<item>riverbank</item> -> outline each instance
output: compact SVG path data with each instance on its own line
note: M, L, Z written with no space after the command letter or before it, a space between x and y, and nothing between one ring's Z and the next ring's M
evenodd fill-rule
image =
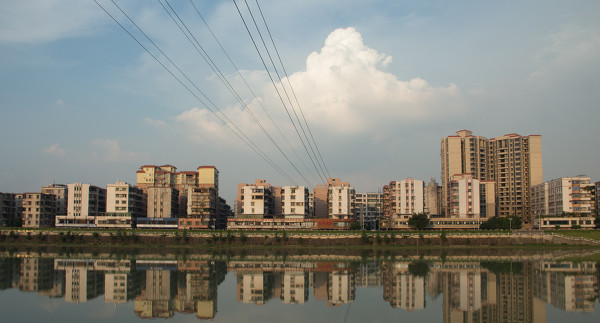
M593 238L599 233L594 232L586 237L560 234L535 231L519 232L443 232L359 232L337 231L320 232L310 231L279 231L273 232L251 231L208 231L174 230L102 230L80 229L73 230L59 229L5 229L0 230L0 244L51 245L87 245L124 246L135 245L161 247L170 246L181 248L202 246L209 248L215 246L246 247L293 247L297 248L316 247L368 247L387 248L414 247L421 248L430 247L434 248L469 247L501 247L505 246L518 247L536 246L545 248L561 246L579 246L600 247L600 241Z

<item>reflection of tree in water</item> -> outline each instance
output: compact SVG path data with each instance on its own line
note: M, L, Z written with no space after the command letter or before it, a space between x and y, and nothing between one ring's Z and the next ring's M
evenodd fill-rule
M430 266L429 262L422 260L418 260L420 261L411 262L408 266L409 273L415 276L423 277L427 277L429 273Z

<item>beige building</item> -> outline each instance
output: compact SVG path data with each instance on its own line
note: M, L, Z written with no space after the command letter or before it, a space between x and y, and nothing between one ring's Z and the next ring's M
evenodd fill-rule
M281 188L281 201L280 203L283 217L291 219L294 218L299 219L303 219L309 215L309 202L308 204L309 193L308 189L304 186L285 186Z
M242 183L238 184L238 192L236 200L235 217L252 218L272 218L275 213L275 199L273 186L272 186L263 179L259 179L253 184L246 184ZM278 207L282 207L280 203Z
M490 180L496 182L497 216L503 216L515 215L522 218L525 224L530 223L531 217L530 187L541 183L543 179L541 135L522 136L515 134L509 134L501 137L488 139L480 136L474 136L470 130L457 131L456 136L449 136L442 139L441 143L442 185L442 197L444 214L449 206L449 184L455 174L471 174L475 180Z
M313 191L313 202L314 216L317 218L344 219L354 219L354 199L355 191L348 182L341 182L339 178L329 178L327 185L318 185Z
M396 229L403 228L408 228L408 220L415 214L425 212L424 193L424 182L420 180L416 180L410 177L400 181L393 181L383 187L383 209L384 219L382 224L382 228L392 228Z
M36 228L41 228L54 227L56 212L56 197L53 195L41 193L22 193L22 223L23 227Z
M56 215L63 215L67 214L67 207L68 189L67 185L61 184L52 184L41 188L41 193L53 195L56 197Z
M146 217L146 206L147 208L146 194L140 189L127 183L118 180L116 183L107 185L107 192L106 213L96 217L96 226L107 228L130 228L135 227L136 219Z
M55 222L56 227L95 227L95 223L96 217L106 212L106 189L88 184L78 183L67 184L67 209L65 215L57 215Z
M542 183L532 187L532 210L534 215L541 215L558 216L567 214L575 216L593 216L595 207L595 198L593 190L594 184L590 183L590 177L582 176L564 177Z
M149 187L146 189L147 193L147 218L176 218L179 211L179 198L178 200L179 193L177 190L170 187Z

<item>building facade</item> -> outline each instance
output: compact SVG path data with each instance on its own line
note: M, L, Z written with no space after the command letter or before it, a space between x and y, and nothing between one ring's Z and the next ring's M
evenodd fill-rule
M285 186L281 188L281 201L280 203L282 212L282 216L287 219L303 219L309 215L309 202L308 204L309 193L308 188L304 186Z
M160 187L152 186L146 188L147 196L147 213L145 216L136 218L136 226L139 228L171 228L178 229L179 199L179 191L171 187Z
M382 228L395 229L404 229L408 228L408 220L415 214L424 213L425 209L424 196L424 181L409 178L399 181L393 181L383 187L383 213L384 219L382 222Z
M566 227L579 226L586 228L593 228L595 225L595 192L594 184L590 183L590 177L584 176L578 176L574 177L565 177L552 180L533 186L531 190L532 200L532 211L536 221L541 221L542 228Z
M65 215L57 215L55 223L56 227L95 227L96 223L96 217L103 215L106 211L106 189L88 184L78 183L72 183L67 185L67 210Z
M382 217L383 197L383 193L355 193L355 218L360 224L362 229L377 229L379 221Z
M118 180L116 183L107 185L107 192L106 213L96 217L96 226L107 228L130 228L135 227L137 218L145 218L147 213L146 208L147 207L146 194L139 188Z
M41 193L33 193L23 193L22 206L22 223L23 227L34 228L43 228L54 227L56 212L56 197L53 195Z
M15 221L17 217L16 194L10 193L0 193L0 227L10 227L15 225Z
M41 193L53 195L56 197L56 215L63 215L67 214L67 207L68 189L67 185L61 184L52 184L41 188Z
M520 216L527 226L531 220L531 211L530 190L532 186L540 184L543 180L541 135L522 136L515 134L510 134L495 138L488 139L480 136L474 136L471 131L463 130L457 132L455 136L449 136L442 139L441 144L442 186L442 207L445 215L449 205L449 184L455 174L471 174L474 179L495 181L497 216Z

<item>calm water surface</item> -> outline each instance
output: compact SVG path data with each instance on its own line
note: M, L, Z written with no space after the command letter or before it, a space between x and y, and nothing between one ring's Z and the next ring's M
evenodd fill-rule
M0 258L0 307L3 322L125 322L161 318L173 322L188 322L208 319L223 322L381 322L600 322L598 297L599 265L594 262L571 262L555 256L517 257L424 256L376 257L334 255L304 256L238 256L190 255L171 257L162 255L120 256L34 254L21 253Z

